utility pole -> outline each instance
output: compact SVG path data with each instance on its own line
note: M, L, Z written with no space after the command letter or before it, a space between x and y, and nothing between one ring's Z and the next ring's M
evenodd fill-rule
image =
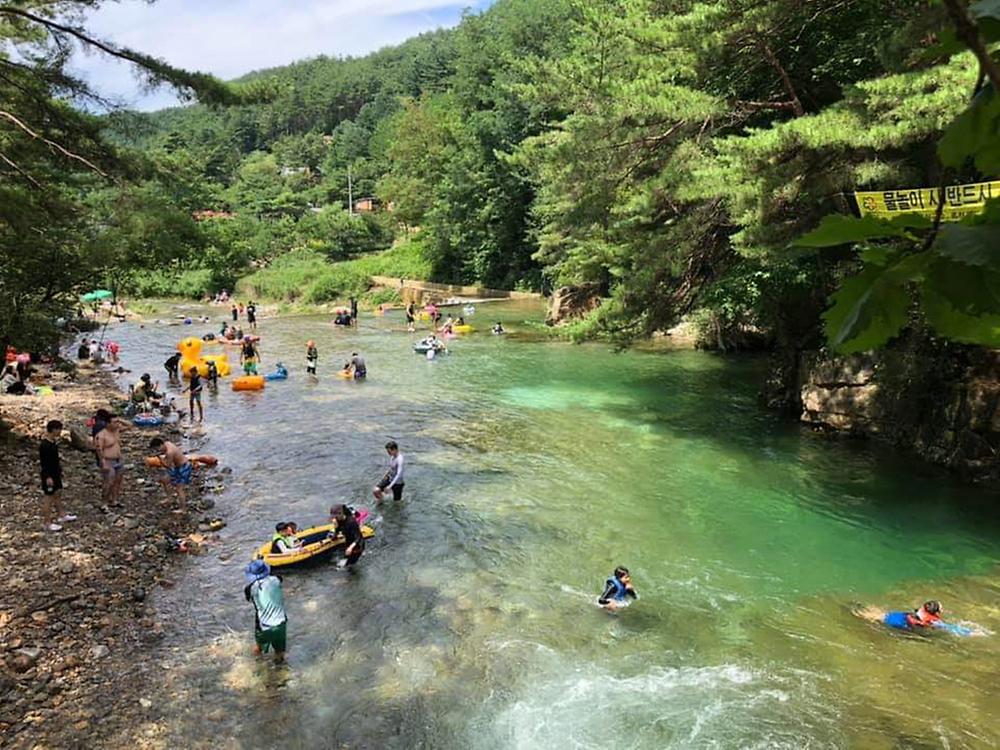
M348 164L348 177L349 199L349 215L352 216L354 215L353 206L353 194L352 177L351 166L352 165Z

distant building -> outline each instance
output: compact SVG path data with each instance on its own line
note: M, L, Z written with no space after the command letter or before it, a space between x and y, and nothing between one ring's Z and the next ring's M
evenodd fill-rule
M378 199L374 197L366 197L355 200L354 211L358 213L374 212L380 208L380 203Z
M308 176L310 175L310 170L308 166L292 167L283 166L280 170L280 176L285 177L301 174Z

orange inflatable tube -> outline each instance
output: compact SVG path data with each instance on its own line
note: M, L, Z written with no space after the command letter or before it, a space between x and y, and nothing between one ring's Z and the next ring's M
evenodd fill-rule
M196 466L214 467L218 464L218 460L216 456L193 454L188 456L188 459ZM163 460L161 456L147 456L144 461L146 466L150 468L164 468Z
M232 381L232 391L243 391L260 390L264 388L265 384L264 376L256 375L236 377Z

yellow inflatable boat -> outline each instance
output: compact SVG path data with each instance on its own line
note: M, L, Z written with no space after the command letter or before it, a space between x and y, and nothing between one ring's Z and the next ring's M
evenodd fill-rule
M330 532L336 530L336 524L325 524L302 530L295 537L303 542L301 547L292 552L281 554L271 553L272 542L267 542L258 549L256 557L263 560L272 567L286 567L316 559L331 553L337 548L343 546L345 542L343 535L330 536ZM366 525L361 525L362 536L366 539L374 536L374 529Z

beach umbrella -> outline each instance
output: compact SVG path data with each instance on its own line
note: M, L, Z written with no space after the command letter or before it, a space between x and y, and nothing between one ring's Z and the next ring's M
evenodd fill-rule
M92 302L110 298L114 296L112 291L101 289L97 289L81 296L81 299L86 302Z

